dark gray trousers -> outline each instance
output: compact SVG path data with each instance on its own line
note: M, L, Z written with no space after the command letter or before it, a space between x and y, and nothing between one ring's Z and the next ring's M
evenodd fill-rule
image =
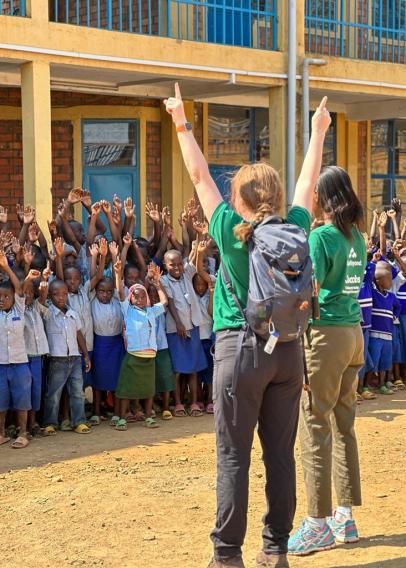
M296 505L296 485L294 449L303 379L303 356L300 340L278 344L271 356L263 352L264 342L258 342L258 368L254 368L254 352L251 340L245 341L240 352L240 363L236 390L237 408L236 425L233 425L233 402L230 391L235 370L235 363L239 330L225 330L218 333L216 338L213 395L215 406L215 422L217 449L217 505L216 526L211 535L216 559L221 560L240 555L246 531L247 518L250 459L255 426L258 422L258 432L262 447L266 474L266 494L268 510L263 519L263 549L267 552L286 553L289 534L292 528Z

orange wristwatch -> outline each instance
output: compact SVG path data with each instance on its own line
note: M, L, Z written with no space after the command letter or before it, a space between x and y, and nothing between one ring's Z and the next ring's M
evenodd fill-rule
M185 122L184 124L176 126L176 132L181 132L192 131L192 124L189 122Z

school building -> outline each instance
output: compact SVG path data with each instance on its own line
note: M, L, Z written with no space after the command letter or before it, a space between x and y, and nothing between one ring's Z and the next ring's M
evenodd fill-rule
M0 204L9 207L12 227L15 222L14 204L24 201L35 205L39 222L44 228L62 197L75 185L90 189L94 200L104 197L133 195L138 211L138 232L147 230L143 204L148 200L170 205L175 218L193 191L181 158L174 129L161 101L172 94L175 79L180 82L189 121L223 192L228 192L228 174L244 163L266 158L280 171L285 182L289 167L300 168L311 112L325 93L334 119L326 144L324 162L338 164L348 169L356 189L367 209L388 204L395 195L406 204L406 0L157 0L1 0L0 5Z

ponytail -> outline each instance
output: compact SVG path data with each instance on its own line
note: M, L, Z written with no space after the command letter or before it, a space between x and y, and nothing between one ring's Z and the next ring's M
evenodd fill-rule
M274 208L271 204L267 203L262 203L258 208L251 222L244 222L234 227L233 231L236 238L243 243L248 241L253 234L255 227L263 221L267 217L274 214Z

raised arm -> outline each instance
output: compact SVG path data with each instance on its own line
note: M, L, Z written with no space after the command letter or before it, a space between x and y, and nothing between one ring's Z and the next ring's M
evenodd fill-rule
M117 260L113 265L115 281L115 286L118 293L119 299L122 303L125 299L125 296L123 283L122 276L122 264L121 260Z
M8 275L10 281L14 287L15 293L19 296L24 296L23 292L22 287L19 280L9 266L7 258L5 253L3 249L0 249L0 269Z
M379 241L379 245L381 252L383 256L386 256L386 236L385 229L387 221L387 216L386 212L382 212L379 217L378 221Z
M206 218L210 221L213 213L218 206L223 200L222 196L210 174L207 162L197 143L191 130L185 130L184 127L187 121L181 96L179 85L175 82L175 96L164 101L167 111L171 116L177 130L179 142L184 161L192 182L196 190Z
M379 215L380 214L378 209L374 209L373 211L373 215L372 220L370 231L370 239L373 241L375 237L376 233L376 231Z
M92 214L92 206L90 192L86 190L82 190L82 194L81 199L82 206L87 212L91 217ZM103 234L105 233L106 229L105 225L104 224L101 220L99 216L98 215L95 222L97 231Z
M306 208L312 215L314 192L321 168L322 162L323 147L326 133L331 123L331 118L326 106L328 97L324 97L313 116L312 121L312 131L309 145L296 186L292 205L300 206Z
M60 280L64 281L64 277L63 260L62 260L64 252L64 244L62 239L63 238L59 237L55 239L54 243L55 255L56 253L55 265L56 277Z
M400 239L400 232L397 217L397 212L393 209L392 209L387 212L387 216L391 219L394 236L394 240L396 240Z
M7 227L8 213L8 209L3 207L4 206L0 206L0 231L6 231Z

